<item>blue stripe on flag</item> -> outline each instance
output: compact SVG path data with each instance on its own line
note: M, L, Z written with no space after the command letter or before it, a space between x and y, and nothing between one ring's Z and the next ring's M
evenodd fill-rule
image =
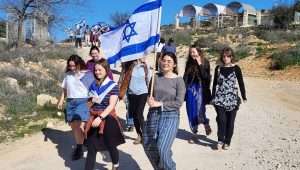
M116 55L110 57L109 56L107 60L109 64L112 64L121 59L122 57L138 53L145 51L148 47L155 45L159 40L160 36L158 33L156 36L149 37L149 39L143 42L136 44L132 44L134 45L127 46L121 49Z
M161 4L161 0L158 0L144 4L135 10L132 14L133 14L149 11L156 9L161 7L162 3ZM116 27L111 27L109 31L107 32L111 32L116 30L122 27L127 24L129 19L126 22Z
M157 1L150 2L143 5L136 9L133 13L134 14L138 13L143 12L154 10L161 7L161 0L155 0Z

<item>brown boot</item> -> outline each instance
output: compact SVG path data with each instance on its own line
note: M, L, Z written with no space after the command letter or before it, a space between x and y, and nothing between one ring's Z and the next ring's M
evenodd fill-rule
M204 124L206 135L209 136L212 132L211 128L209 124L205 125Z

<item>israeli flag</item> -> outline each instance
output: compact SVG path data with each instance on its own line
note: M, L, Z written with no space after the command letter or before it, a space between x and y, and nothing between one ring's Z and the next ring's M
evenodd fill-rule
M134 11L128 20L124 24L105 33L100 36L101 47L103 50L105 58L107 59L109 64L113 64L117 62L124 62L134 60L140 58L154 50L155 45L159 42L160 25L161 15L161 0L149 0Z

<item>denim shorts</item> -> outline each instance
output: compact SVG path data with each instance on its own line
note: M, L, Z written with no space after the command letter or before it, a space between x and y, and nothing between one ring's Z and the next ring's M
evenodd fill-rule
M66 118L67 122L71 122L75 120L86 121L89 119L89 111L87 103L87 98L69 98L67 99L66 110Z

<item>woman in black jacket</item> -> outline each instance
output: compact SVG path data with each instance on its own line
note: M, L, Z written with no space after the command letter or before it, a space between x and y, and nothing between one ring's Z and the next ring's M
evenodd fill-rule
M206 110L205 105L210 103L211 99L210 82L211 82L210 65L209 61L204 57L203 51L195 46L191 46L189 50L188 61L187 59L186 66L184 76L186 87L186 107L190 126L191 130L196 135L198 131L198 125L202 123L205 127L206 135L208 135L212 132L209 124L209 120L206 116ZM193 138L188 142L194 143Z

